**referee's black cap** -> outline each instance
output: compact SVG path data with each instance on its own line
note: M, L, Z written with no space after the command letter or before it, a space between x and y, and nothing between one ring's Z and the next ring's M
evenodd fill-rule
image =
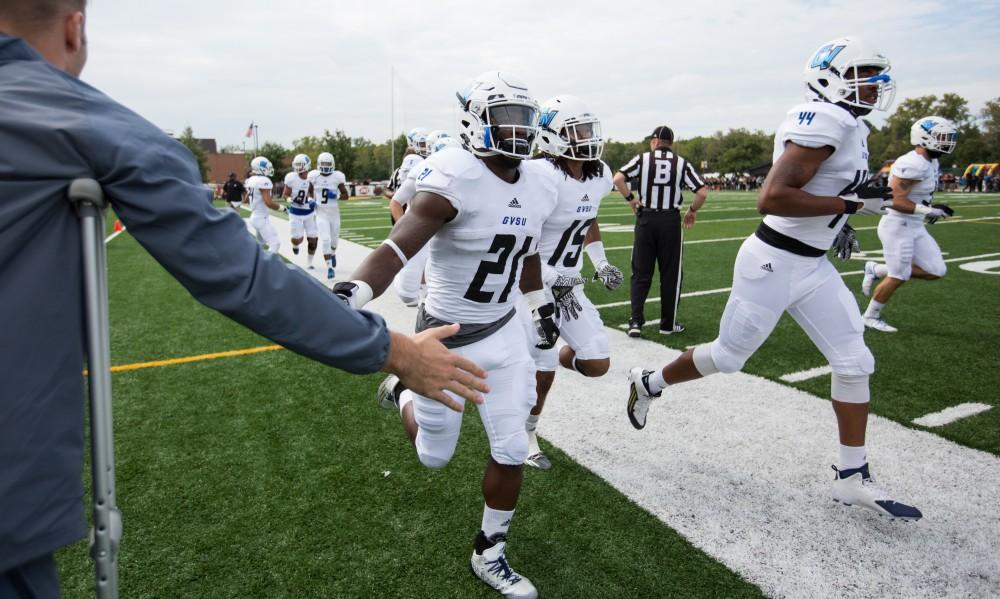
M655 128L652 134L646 137L645 140L648 141L654 139L658 139L673 143L674 137L674 132L667 126L663 125Z

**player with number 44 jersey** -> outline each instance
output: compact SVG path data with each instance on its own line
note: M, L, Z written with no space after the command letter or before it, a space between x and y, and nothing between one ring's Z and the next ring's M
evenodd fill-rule
M736 372L767 339L784 312L788 312L827 359L832 371L831 402L838 426L840 457L832 487L832 499L844 504L860 506L894 519L919 520L920 510L892 499L871 477L865 445L870 390L868 381L876 363L863 338L864 326L856 300L826 255L833 244L843 258L857 245L845 220L853 213L879 214L891 204L892 191L867 184L867 127L861 119L875 109L884 110L891 104L894 84L889 75L890 60L857 38L840 38L823 45L806 64L804 75L808 101L790 110L775 136L774 165L761 188L757 206L766 215L755 234L743 242L736 259L732 289L714 341L685 352L676 360L658 370L631 369L627 415L634 428L645 428L649 406L673 385L721 372Z

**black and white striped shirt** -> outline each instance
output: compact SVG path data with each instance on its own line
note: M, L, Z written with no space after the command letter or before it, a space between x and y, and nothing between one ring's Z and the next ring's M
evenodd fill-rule
M705 185L702 179L687 160L666 149L658 149L637 155L621 168L620 172L629 180L634 180L639 176L637 191L645 208L660 210L680 208L682 202L681 187L685 186L692 191L696 191Z

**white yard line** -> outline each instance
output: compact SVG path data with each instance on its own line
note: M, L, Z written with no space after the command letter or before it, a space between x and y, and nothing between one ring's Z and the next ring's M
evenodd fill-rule
M113 233L105 239L104 243L106 244L118 236L122 233L126 231L126 228L123 227L122 229Z
M987 404L971 402L956 405L937 412L931 413L915 419L911 422L918 425L928 427L940 427L958 420L984 412L992 408L992 406Z
M791 383L799 382L826 375L832 373L831 366L827 365L788 374L779 377L780 381Z

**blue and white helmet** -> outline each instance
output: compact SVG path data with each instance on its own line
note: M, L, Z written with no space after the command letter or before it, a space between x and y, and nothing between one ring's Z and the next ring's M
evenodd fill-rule
M257 156L251 160L250 166L251 174L256 175L271 177L274 173L273 166L269 159L263 156Z
M950 120L937 116L930 116L919 119L911 128L910 140L913 145L923 147L931 151L938 152L944 154L950 154L956 147L958 134L957 127Z
M426 129L420 127L411 129L407 136L408 146L420 155L426 157L428 154L428 133Z
M861 109L886 111L891 105L895 94L894 82L888 74L891 67L890 60L873 47L856 37L841 37L826 43L813 53L804 68L804 80L807 90L807 99L813 100L817 99L850 105ZM877 98L872 104L862 101L860 91L867 86L877 86ZM866 67L879 69L877 74L860 77L860 70Z
M311 164L309 157L305 154L297 154L293 159L292 164L293 170L298 173L308 172L310 168Z
M318 155L317 162L318 172L323 175L328 175L333 173L335 168L335 160L333 155L328 152L323 152Z
M470 82L463 91L456 94L462 110L459 116L459 135L466 147L478 156L503 155L520 159L530 158L538 130L538 104L526 86L520 80L496 71L490 71L481 74Z
M462 149L463 147L462 143L456 138L445 135L447 136L439 137L430 147L430 153L433 154L447 148L455 148Z
M573 160L588 161L600 159L604 146L600 121L577 96L569 95L560 95L545 101L540 108L538 142L539 150L555 157L565 157Z

